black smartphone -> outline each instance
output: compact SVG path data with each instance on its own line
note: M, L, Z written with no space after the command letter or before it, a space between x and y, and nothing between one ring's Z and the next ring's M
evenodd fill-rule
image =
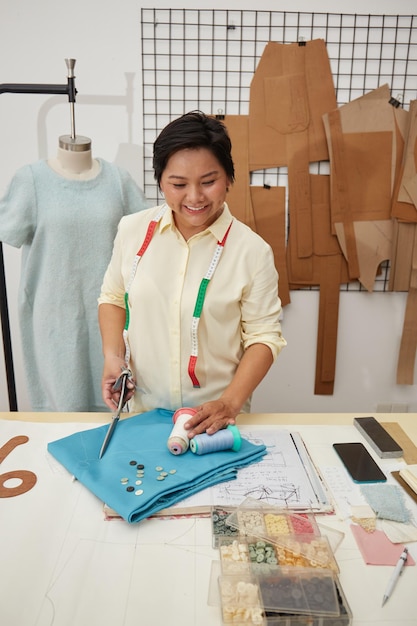
M339 456L353 480L357 482L382 482L387 480L385 475L362 443L352 442L354 443L334 443L333 447Z

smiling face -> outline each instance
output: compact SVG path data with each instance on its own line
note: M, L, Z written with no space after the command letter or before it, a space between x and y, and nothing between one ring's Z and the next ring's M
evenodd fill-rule
M176 151L169 159L160 179L160 187L165 197L166 202L171 209L173 213L176 226L187 241L193 235L203 231L216 220L223 210L228 186L231 184L224 169L210 150L206 148L193 148Z

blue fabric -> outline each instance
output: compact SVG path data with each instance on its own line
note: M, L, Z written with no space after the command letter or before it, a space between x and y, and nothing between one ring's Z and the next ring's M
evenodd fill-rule
M167 449L167 441L173 428L172 411L158 409L119 421L105 454L99 459L99 453L109 424L92 429L76 433L48 444L48 451L72 474L94 494L130 523L137 522L207 487L236 478L238 469L261 460L266 453L265 445L254 445L243 438L241 449L237 452L230 450L221 451L199 456L188 450L184 455L174 455ZM142 485L136 486L136 465L130 465L131 461L145 465ZM168 474L164 480L156 480L160 471L156 467L162 467ZM129 478L128 484L121 484L121 478ZM135 490L143 489L143 495L136 495ZM128 493L127 486L134 486L134 491ZM177 471L172 474L168 473L172 469Z

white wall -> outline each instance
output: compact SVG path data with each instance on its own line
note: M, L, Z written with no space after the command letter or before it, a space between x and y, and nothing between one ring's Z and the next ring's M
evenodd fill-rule
M127 167L138 183L142 184L141 137L140 6L158 8L196 8L195 2L155 1L151 3L135 0L36 0L3 0L0 12L0 83L66 83L65 58L76 58L76 85L78 92L76 107L76 132L92 138L94 154ZM265 412L374 412L380 403L408 405L410 411L417 412L416 385L405 387L395 385L396 364L406 299L406 294L341 293L335 392L332 396L314 396L314 381L318 308L318 292L292 293L292 302L284 310L283 329L288 345L254 396L253 410ZM0 192L2 196L16 169L23 165L56 154L59 134L70 134L69 106L65 96L3 94L0 98ZM350 0L349 4L327 0L293 0L292 5L274 0L258 0L255 10L338 12L366 14L413 14L415 0ZM23 371L23 362L17 318L17 291L20 274L20 251L4 245L6 274L19 409L30 410ZM0 345L0 411L7 411L9 407L2 349ZM237 9L234 1L212 1L197 8ZM239 10L254 10L253 2L241 0Z

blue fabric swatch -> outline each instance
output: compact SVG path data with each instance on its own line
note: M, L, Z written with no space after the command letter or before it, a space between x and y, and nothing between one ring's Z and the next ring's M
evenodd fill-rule
M395 485L381 484L374 484L370 485L361 485L361 492L379 519L385 519L398 522L407 523L411 520L411 512L407 508L403 491L401 487Z
M85 430L49 443L48 450L63 466L94 494L130 523L137 522L201 490L216 484L236 478L238 469L261 460L266 453L265 445L255 445L242 438L242 448L237 452L230 450L215 452L200 456L188 451L181 455L173 455L167 447L167 441L173 428L172 411L157 409L119 421L105 454L99 459L99 452L108 428L108 424L93 429ZM137 464L144 464L144 475L140 486L136 485ZM162 480L156 480L160 472L159 467L169 474ZM128 478L130 482L123 484L121 478ZM143 490L142 495L136 495L136 490ZM134 487L134 491L127 491L127 487ZM172 475L169 470L176 470Z

